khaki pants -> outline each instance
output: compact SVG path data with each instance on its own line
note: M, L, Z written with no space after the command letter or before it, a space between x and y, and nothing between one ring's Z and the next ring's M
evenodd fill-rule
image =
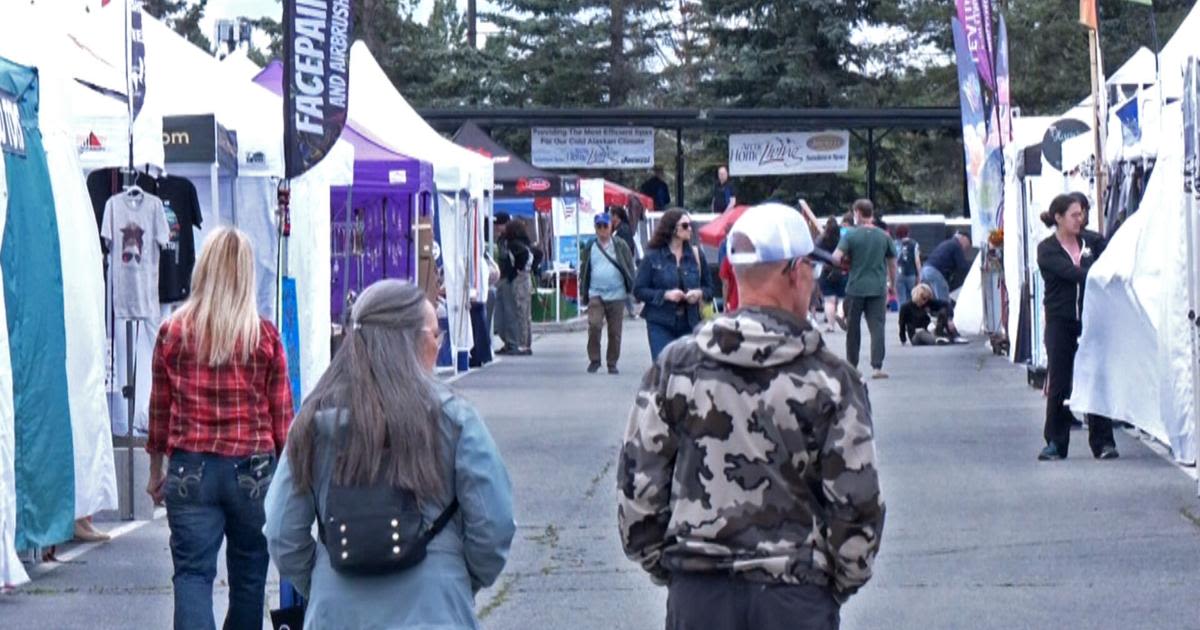
M587 350L590 363L595 364L600 363L600 339L603 326L607 323L607 345L606 360L608 368L616 367L620 355L625 301L614 301L606 302L598 297L591 297L588 303L587 311L588 317L588 339Z

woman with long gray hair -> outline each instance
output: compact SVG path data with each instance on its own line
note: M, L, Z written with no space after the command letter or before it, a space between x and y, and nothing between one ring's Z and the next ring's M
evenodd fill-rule
M304 403L289 435L288 446L267 496L266 540L279 573L308 598L304 627L476 628L473 594L494 582L503 568L515 529L509 476L491 436L475 409L433 377L441 337L434 309L418 286L386 279L364 290L352 310L346 337L331 364ZM370 526L338 520L336 495L349 489L366 491L382 487L414 497L422 532L430 532L425 558L408 567L377 567L368 578L354 572L355 535L371 536ZM385 531L387 551L401 555L401 532ZM322 545L312 535L312 525L320 519ZM387 559L366 558L377 565ZM392 519L391 528L405 527ZM440 531L428 523L443 523Z

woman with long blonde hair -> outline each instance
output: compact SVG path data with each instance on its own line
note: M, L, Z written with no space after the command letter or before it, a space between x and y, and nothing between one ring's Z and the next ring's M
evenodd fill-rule
M148 452L150 456L149 495L166 504L174 571L174 628L214 628L212 586L216 573L218 552L223 542L227 545L229 606L224 628L262 628L264 592L269 556L262 530L265 520L263 503L294 412L283 343L274 325L257 314L253 249L246 235L235 228L220 228L208 237L194 272L192 297L161 326L153 355Z

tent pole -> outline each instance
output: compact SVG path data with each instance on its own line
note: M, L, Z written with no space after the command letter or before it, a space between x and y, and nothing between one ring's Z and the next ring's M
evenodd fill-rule
M867 128L868 146L867 163L867 197L874 204L876 200L876 148L874 132L874 128Z
M685 207L684 182L685 161L683 155L682 129L677 127L676 132L676 205L679 207ZM660 212L665 211L665 208L655 208Z
M127 403L126 435L128 498L127 504L128 510L125 516L125 520L134 520L135 516L134 504L135 500L134 461L133 429L136 401L136 366L134 358L135 346L134 341L135 321L126 319L125 331L126 335L126 352L127 381L123 392Z

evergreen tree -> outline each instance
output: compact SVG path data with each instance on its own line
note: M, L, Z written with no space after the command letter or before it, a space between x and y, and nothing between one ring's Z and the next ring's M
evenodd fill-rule
M212 51L212 43L200 28L200 22L204 15L207 0L200 0L194 3L186 0L145 0L142 4L142 9L145 13L158 19L195 45L207 51Z

